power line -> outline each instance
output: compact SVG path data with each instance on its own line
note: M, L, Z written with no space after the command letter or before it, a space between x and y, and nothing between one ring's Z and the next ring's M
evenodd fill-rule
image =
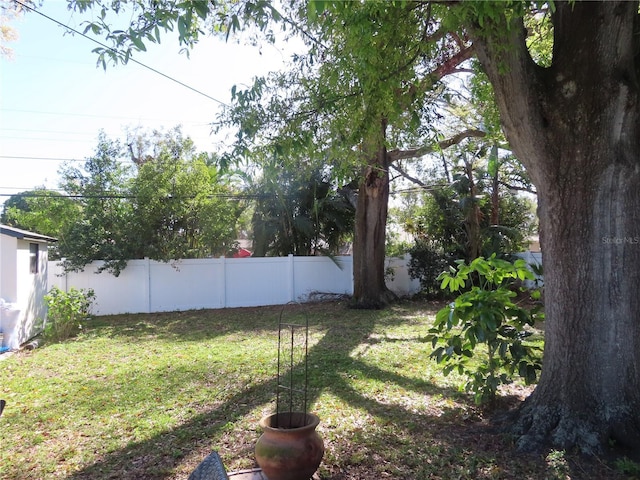
M41 161L62 162L86 162L89 160L87 158L83 159L77 158L46 157L28 156L22 156L0 155L0 160L4 159L11 160ZM133 162L130 159L124 158L119 158L115 160L115 161L121 164L128 164Z
M137 117L117 116L109 116L101 114L74 113L70 112L55 112L39 110L13 109L11 108L2 108L1 111L11 112L28 113L32 114L49 115L72 116L84 117L99 118L124 119L131 119L129 120L137 119ZM159 120L157 119L143 118L142 120Z
M4 135L0 134L0 138L4 139L17 140L29 140L33 142L62 142L67 143L71 142L78 143L87 143L88 140L80 138L56 138L37 136L24 136L8 135Z
M0 159L5 159L28 160L32 160L55 161L70 161L81 162L87 160L69 158L49 157L40 157L20 156L0 155Z
M134 200L141 197L129 194L117 194L106 192L91 195L83 194L61 194L51 195L50 192L60 192L60 189L46 189L48 193L35 193L40 189L35 188L28 193L16 193L12 194L6 193L0 193L0 197L19 197L42 198L59 199L63 198L74 199L99 199L103 200L114 199L125 199ZM221 193L217 194L210 194L202 196L211 199L214 198L224 198L232 200L253 200L275 198L285 198L294 197L295 195L257 194L229 193ZM186 195L182 196L166 195L165 200L186 200L195 199L201 196L197 195ZM11 187L0 187L0 189L7 189Z
M56 199L64 198L73 199L118 199L133 200L141 198L131 194L123 194L107 192L103 192L95 194L76 194L60 193L65 191L59 188L47 188L37 187L24 189L25 193L0 193L0 197L13 197L47 198ZM284 195L265 193L261 194L239 193L215 193L213 194L204 195L205 198L224 198L232 200L259 200L281 198L295 198L296 194ZM172 195L170 194L165 197L166 200L188 200L198 198L200 195ZM390 194L404 194L411 193L409 190L401 190ZM4 187L0 186L0 190L19 190L18 188L12 187ZM51 196L51 192L57 193ZM38 193L38 191L43 191L43 193ZM419 190L424 191L424 189Z
M8 128L0 126L0 133L5 132L15 132L38 133L61 135L83 136L92 138L93 139L97 138L95 131L91 131L69 130L65 131L61 130L36 129L16 128ZM24 112L50 114L61 115L90 116L94 115L74 114L69 114L62 112L58 113L50 112L46 112L30 111L14 109L6 109L0 108L0 111ZM113 118L143 120L166 121L175 120L173 119L145 118L140 119L139 117L108 117L100 115L99 118ZM193 121L188 124L189 125L199 127L211 127L211 122ZM185 122L180 122L181 126L185 124Z
M0 132L16 132L37 133L41 133L61 135L72 135L85 136L96 137L95 132L66 131L58 130L31 129L13 128L8 128L0 127Z
M12 0L16 3L20 5L24 8L33 12L61 26L69 31L79 35L89 40L118 55L122 55L119 51L59 21L18 0ZM158 70L130 57L129 61L145 68L159 75L184 87L217 103L224 106L228 106L227 104L197 89Z
M67 112L60 112L40 110L34 110L11 108L0 108L0 111L7 112L13 112L34 114L43 115L70 116L96 118L103 119L107 118L112 119L121 119L138 121L142 120L164 122L175 121L175 118L142 117L109 115ZM199 120L184 121L183 119L177 123L183 124L187 123L193 126L209 126L213 123ZM0 130L12 130L5 128L0 128Z
M64 190L57 188L47 188L43 186L41 187L31 187L33 186L25 187L10 187L0 186L0 190L13 190L28 191L32 191L45 189L49 192L54 191L61 192L65 191Z

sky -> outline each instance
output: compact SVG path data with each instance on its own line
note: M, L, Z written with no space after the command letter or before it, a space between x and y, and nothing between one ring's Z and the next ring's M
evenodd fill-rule
M109 65L106 70L96 66L97 56L91 51L99 45L83 37L66 33L64 28L34 12L29 12L12 24L19 34L19 39L10 45L14 51L13 59L0 58L0 204L13 194L36 187L56 188L58 184L58 170L65 159L78 162L78 166L95 151L99 132L103 129L110 138L125 139L124 128L169 129L181 124L183 133L191 137L200 151L215 152L219 141L211 133L211 125L224 102L230 102L232 85L249 85L253 77L281 68L288 59L286 54L272 46L257 47L211 37L200 41L188 57L181 53L177 40L166 33L162 45L148 45L148 51L134 54L136 60L205 94L205 96L134 63L123 65ZM66 25L82 31L83 17L68 11L64 0L45 0L39 11Z

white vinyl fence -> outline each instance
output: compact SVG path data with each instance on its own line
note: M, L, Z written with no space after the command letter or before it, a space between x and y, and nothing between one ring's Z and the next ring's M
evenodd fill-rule
M528 264L536 267L541 268L543 264L542 261L542 252L537 252L525 251L515 255L525 260ZM533 281L528 280L524 283L528 288L533 287L539 288L544 284L543 275L540 275L534 271L535 280Z
M77 289L94 289L96 296L95 315L106 315L124 313L144 313L198 309L212 309L286 304L291 301L306 301L316 294L353 294L352 256L342 256L331 259L327 257L299 257L290 255L286 257L195 259L183 260L166 263L146 259L129 261L125 270L117 277L105 272L99 274L95 273L101 262L95 262L87 266L83 272L64 274L62 268L55 262L49 262L49 287L56 286L65 291L73 287ZM408 272L408 256L401 258L387 259L387 268L393 270L393 276L387 282L390 289L400 296L409 296L420 291L419 281L410 278Z

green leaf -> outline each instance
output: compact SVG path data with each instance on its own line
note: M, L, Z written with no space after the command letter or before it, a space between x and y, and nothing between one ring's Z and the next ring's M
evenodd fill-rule
M237 16L238 15L233 15L232 18L232 28L234 32L239 31L241 27L240 26L240 22Z
M497 176L498 172L499 163L498 154L498 147L494 144L491 149L491 153L490 153L487 165L487 172L493 177Z
M449 317L451 313L451 308L448 306L441 309L437 312L436 317L435 326L440 326L445 324L449 318Z
M307 5L308 11L307 15L310 20L316 20L324 11L326 7L326 0L310 0Z
M431 357L435 359L437 363L441 363L443 358L444 351L444 347L439 347L430 354L430 358Z
M178 24L178 28L179 38L181 42L182 43L186 37L187 30L188 26L187 25L184 17L180 16L177 23Z
M198 16L203 20L205 20L210 12L209 7L209 2L207 1L197 0L193 3L194 9L195 9Z
M522 281L524 281L527 277L527 272L524 270L519 269L519 270L516 271L518 279Z
M479 342L484 342L486 341L486 337L485 332L483 328L479 326L477 326L476 329L476 336Z
M130 38L135 47L139 50L144 52L146 49L144 43L140 37L136 35L131 35Z

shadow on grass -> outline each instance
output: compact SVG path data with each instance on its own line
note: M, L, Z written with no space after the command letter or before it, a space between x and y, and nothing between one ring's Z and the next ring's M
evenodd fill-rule
M369 421L349 431L350 438L345 438L342 432L326 427L322 433L327 449L319 478L335 480L387 478L408 479L449 478L542 478L526 474L531 471L545 471L544 458L516 457L510 451L509 439L494 434L473 412L473 406L453 390L439 387L428 381L402 375L373 366L354 357L353 352L371 338L376 327L405 322L401 315L362 312L349 314L349 323L327 321L322 338L309 349L310 379L310 404L314 404L324 394L330 394L342 400L352 408L364 412ZM96 462L73 474L69 479L150 479L185 478L212 449L218 450L227 464L229 459L238 457L253 458L253 446L259 435L257 425L253 424L255 411L273 401L276 380L265 380L231 394L178 426L144 441L131 443L124 448L106 454ZM416 409L409 405L385 402L355 388L350 379L354 376L429 397L445 399L446 405L432 410ZM168 316L141 330L151 335L180 336L189 329L174 322L175 318ZM234 325L231 319L226 332L236 331L245 334L262 334L254 328L256 322ZM266 330L275 330L273 319L277 309L263 309ZM213 338L220 334L220 330L191 335L192 341ZM340 309L330 306L326 318L340 314ZM136 338L135 330L113 333ZM322 329L325 323L321 317L313 326ZM566 478L550 472L545 478ZM236 428L245 423L245 433L239 433ZM390 341L416 341L408 338ZM180 321L188 321L186 313ZM251 330L242 329L251 324ZM374 342L388 341L378 338ZM170 381L177 382L175 375Z
M70 477L75 479L138 478L167 478L175 475L185 457L193 456L193 452L199 452L198 461L205 457L209 448L216 448L216 439L220 439L230 426L244 418L257 408L273 401L276 380L268 380L246 388L229 396L221 403L217 402L209 409L191 418L183 424L145 441L130 444L124 449L112 452ZM438 391L431 384L378 369L350 357L350 353L370 335L377 323L366 314L358 313L358 317L351 325L336 325L335 316L343 313L334 306L329 306L331 322L322 338L309 351L309 364L318 366L310 374L310 404L314 402L322 392L328 391L350 403L374 411L376 416L392 418L403 413L392 411L393 407L380 405L376 409L376 402L366 400L342 378L345 373L359 371L361 375L385 382L391 382L416 391ZM110 335L138 340L146 335L172 340L177 337L184 341L183 335L201 341L226 333L261 334L255 330L255 316L252 322L243 322L241 317L254 315L256 309L229 312L228 327L221 329L218 321L212 321L210 329L206 317L195 326L192 322L201 316L187 312L174 316L162 314L150 324L144 316L117 316L92 326L98 329L108 328L113 330ZM274 318L281 308L259 309L265 320L265 329L275 331ZM109 397L108 386L101 390L96 384L92 389L96 398L94 406L99 408ZM179 377L187 374L177 369L165 381L174 389L178 389ZM252 443L259 435L256 426L249 426ZM252 446L243 449L247 456L253 457ZM322 318L314 322L314 327L323 328ZM218 397L214 392L218 388L213 384L212 398ZM381 322L393 322L386 317ZM251 331L244 328L251 325ZM197 462L188 468L195 468Z
M88 325L90 330L100 335L137 341L147 338L168 340L178 342L200 341L214 338L232 333L245 333L250 330L254 335L259 333L255 324L264 321L264 331L274 330L278 327L273 320L281 312L282 306L272 307L252 307L217 310L196 310L147 314L127 314L99 317L92 319Z

